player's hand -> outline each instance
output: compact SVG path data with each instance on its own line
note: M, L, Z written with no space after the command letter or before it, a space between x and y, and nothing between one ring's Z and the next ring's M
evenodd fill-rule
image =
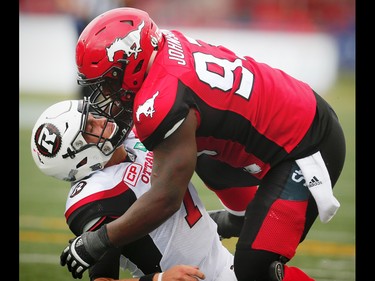
M215 221L218 226L217 231L221 240L223 239L227 239L233 237L239 237L240 233L241 232L244 220L244 216L236 216L223 209L219 209L221 210L212 210L208 211L209 214L211 218Z
M194 266L184 265L177 265L172 267L164 272L163 271L162 281L194 281L203 280L206 278L205 277L204 273L200 271L198 267ZM93 281L126 281L131 279L115 279L103 277L99 277L101 278L97 278ZM157 273L153 280L157 279L159 273Z
M109 249L110 245L105 226L102 226L99 230L91 232L85 232L81 235L69 241L69 245L65 248L60 257L60 263L63 267L66 265L68 269L72 274L73 278L77 279L81 279L84 272L91 266L96 263L105 252Z
M68 269L72 274L73 278L77 279L81 279L83 272L91 266L95 261L89 254L86 250L84 245L82 241L82 237L79 236L69 241L70 245L65 248L60 257L60 264L63 266L67 265Z
M205 276L203 272L201 272L197 266L181 265L177 265L172 267L164 272L163 273L162 280L165 281L193 281L204 280Z

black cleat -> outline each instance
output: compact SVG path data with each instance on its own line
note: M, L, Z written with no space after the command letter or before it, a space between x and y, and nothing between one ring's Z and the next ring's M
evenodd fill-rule
M270 281L282 281L284 278L284 264L278 261L275 261L270 265L269 270Z

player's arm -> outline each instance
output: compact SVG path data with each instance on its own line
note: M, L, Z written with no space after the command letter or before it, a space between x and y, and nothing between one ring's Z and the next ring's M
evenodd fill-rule
M194 172L196 162L197 152L195 136L196 126L196 119L194 110L190 110L190 112L184 121L176 131L158 145L153 149L153 165L151 181L152 185L151 189L140 197L127 211L124 215L107 225L107 231L110 242L115 246L126 244L135 240L149 233L161 224L171 216L180 208L182 201L190 180Z
M185 265L176 265L162 273L162 278L160 277L161 273L157 273L148 275L147 277L139 278L118 279L106 278L98 278L93 281L144 281L148 280L157 281L161 280L166 281L173 281L196 280L204 280L205 276L203 272L200 271L198 267ZM190 277L190 279L186 278Z
M191 109L185 120L175 132L167 138L154 149L153 167L151 180L152 186L150 190L142 195L121 217L103 226L95 232L86 232L71 242L62 253L60 258L60 262L62 266L66 265L74 278L81 278L84 271L99 260L109 248L118 247L134 241L142 237L155 229L176 212L180 207L189 182L194 172L196 162L197 152L195 134L197 121L194 110Z

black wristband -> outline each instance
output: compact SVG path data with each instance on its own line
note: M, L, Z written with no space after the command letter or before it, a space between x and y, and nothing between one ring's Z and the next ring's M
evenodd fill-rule
M100 259L109 248L114 248L111 244L107 234L106 225L101 226L97 231L89 231L85 232L81 235L85 251L96 261Z
M109 248L113 247L113 246L110 241L108 236L107 229L107 225L105 224L101 226L97 232L98 234L98 236L104 245Z
M156 273L152 273L152 274L145 275L141 277L140 277L139 281L153 281L153 278Z

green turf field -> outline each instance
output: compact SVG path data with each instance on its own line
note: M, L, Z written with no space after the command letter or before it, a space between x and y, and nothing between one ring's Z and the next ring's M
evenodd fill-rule
M69 184L43 175L36 167L31 157L30 150L30 141L31 127L40 113L50 105L67 97L52 95L48 96L26 95L21 93L20 98L19 183L19 281L52 281L73 280L67 270L59 265L59 255L72 236L67 227L63 216L66 196L69 189ZM337 214L328 224L324 224L317 220L306 240L297 250L296 256L289 264L301 267L318 281L334 280L339 281L355 281L355 149L355 78L353 73L340 75L336 84L325 97L335 109L342 123L347 138L347 157L342 175L335 188L335 194L341 205ZM207 209L221 208L220 204L212 192L203 187L198 179L193 180ZM235 239L222 241L232 252L234 248ZM82 280L89 280L86 272ZM121 277L129 276L125 271Z

